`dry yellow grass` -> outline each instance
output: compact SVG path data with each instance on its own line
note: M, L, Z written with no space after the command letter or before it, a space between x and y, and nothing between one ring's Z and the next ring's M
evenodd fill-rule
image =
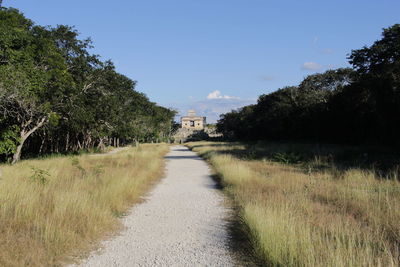
M0 179L0 266L57 266L70 259L70 255L81 255L82 251L92 248L95 242L116 230L120 225L118 218L122 216L132 204L138 201L141 195L163 174L163 156L168 150L168 145L142 145L137 148L131 148L117 154L96 156L87 155L72 157L61 157L39 160L29 160L23 161L13 166L1 165L2 175Z
M267 263L276 266L399 266L400 222L400 182L393 179L377 179L375 172L357 169L349 169L340 173L338 178L337 170L327 169L323 171L305 171L298 166L277 163L266 160L244 160L234 156L239 152L248 153L246 146L236 143L217 143L203 142L187 144L206 158L207 158L221 177L226 190L241 208L242 215L251 232L254 246Z

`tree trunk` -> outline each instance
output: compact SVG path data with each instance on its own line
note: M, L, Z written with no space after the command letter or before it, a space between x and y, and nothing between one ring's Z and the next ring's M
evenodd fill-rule
M99 145L98 143L97 147L102 153L105 149L104 139L105 140L107 140L107 138L100 138Z
M59 138L57 135L55 146L55 152L58 153L59 153Z
M13 156L12 164L14 164L20 160L21 156L22 150L24 143L29 136L45 124L47 117L43 117L38 123L38 124L31 129L29 130L27 130L27 128L30 124L31 121L24 125L25 127L22 128L20 135L21 140L19 145L17 147L16 151Z
M77 140L78 149L82 149L82 146L79 140Z
M66 141L65 148L65 152L68 152L69 144L69 132L67 132Z
M53 153L54 151L54 144L52 136L49 140L50 142L50 153Z
M42 140L39 150L39 154L42 154L43 149L46 138L45 135L46 137L45 133L43 137L42 136Z
M26 139L22 139L21 137L21 141L20 143L17 147L16 151L13 156L12 164L14 164L20 160L22 149L24 143Z

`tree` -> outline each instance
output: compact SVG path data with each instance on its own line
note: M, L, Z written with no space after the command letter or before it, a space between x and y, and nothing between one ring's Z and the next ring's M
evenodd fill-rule
M349 56L349 61L359 74L366 74L385 75L389 74L393 75L395 79L399 79L400 72L398 72L400 63L400 24L396 24L388 28L384 29L383 28L382 39L377 41L370 47L365 46L361 49L353 50Z
M270 138L274 139L283 138L287 138L295 134L294 127L295 125L290 123L290 121L294 120L295 113L294 112L296 107L298 107L298 87L293 86L280 89L272 93L260 96L256 106L254 109L255 113L253 117L257 128L253 132L253 139L266 139Z
M45 111L41 109L40 104L36 103L28 94L24 96L23 90L27 87L24 83L21 87L17 85L8 88L7 92L2 85L4 82L7 76L0 72L0 76L4 79L0 85L0 90L4 92L0 97L0 109L5 117L11 117L15 118L20 130L19 143L16 147L12 162L15 163L20 159L22 148L27 138L46 123L49 117L49 115L45 113ZM17 80L20 77L16 77Z
M329 70L323 73L320 73L307 76L299 85L299 92L314 103L327 102L332 94L336 93L352 83L352 82L356 80L356 73L350 68L341 68L334 70Z
M92 43L90 39L80 39L75 29L65 25L60 25L54 28L37 26L17 10L4 8L0 10L0 150L2 162L12 151L14 164L19 160L23 151L35 155L43 153L66 153L83 149L91 149L107 144L119 144L135 141L167 141L170 137L175 112L152 103L145 95L135 90L136 82L116 71L114 64L110 61L102 62L97 55L89 53ZM18 131L17 138L13 135Z
M28 137L49 122L51 118L56 118L55 114L57 109L68 96L63 92L70 82L70 77L67 71L67 66L54 44L47 29L39 26L34 26L32 22L24 17L16 10L10 9L0 11L1 31L2 32L0 40L2 49L1 53L2 63L0 66L0 110L4 118L13 118L15 124L20 128L20 140L13 157L13 163L17 162L20 158L22 149L25 142Z
M400 24L396 24L383 30L382 39L375 42L371 46L352 51L349 57L349 61L358 73L360 78L354 86L354 91L362 96L363 105L368 108L369 118L368 127L363 130L370 132L369 138L381 142L393 144L394 143L400 144L398 137L400 133Z

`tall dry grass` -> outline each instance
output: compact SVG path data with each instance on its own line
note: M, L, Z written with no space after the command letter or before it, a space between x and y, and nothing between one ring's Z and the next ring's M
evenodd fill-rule
M0 266L57 266L71 259L71 255L81 255L82 251L92 248L94 243L120 227L118 219L126 212L131 205L139 200L141 195L163 174L163 156L168 150L168 145L142 145L113 155L87 155L72 157L61 157L39 160L29 160L23 161L13 166L1 165L2 175L0 179Z
M219 143L201 142L187 145L208 159L220 176L225 189L241 208L242 216L250 230L254 246L266 263L275 266L399 266L400 244L400 185L399 180L378 178L374 171L354 168L340 171L333 167L320 170L306 170L298 165L277 163L266 159L255 159L236 156L252 154L248 147L237 143Z

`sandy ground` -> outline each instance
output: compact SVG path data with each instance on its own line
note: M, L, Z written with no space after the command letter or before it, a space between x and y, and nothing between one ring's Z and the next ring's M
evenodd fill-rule
M215 183L210 177L210 171L206 163L193 152L182 146L174 146L166 157L166 176L152 191L146 198L146 201L134 207L128 216L123 219L125 229L118 236L103 242L100 250L90 255L88 259L84 260L80 266L228 266L233 266L234 262L229 251L228 242L227 223L225 219L229 214L229 210L223 203L223 196L215 188Z

